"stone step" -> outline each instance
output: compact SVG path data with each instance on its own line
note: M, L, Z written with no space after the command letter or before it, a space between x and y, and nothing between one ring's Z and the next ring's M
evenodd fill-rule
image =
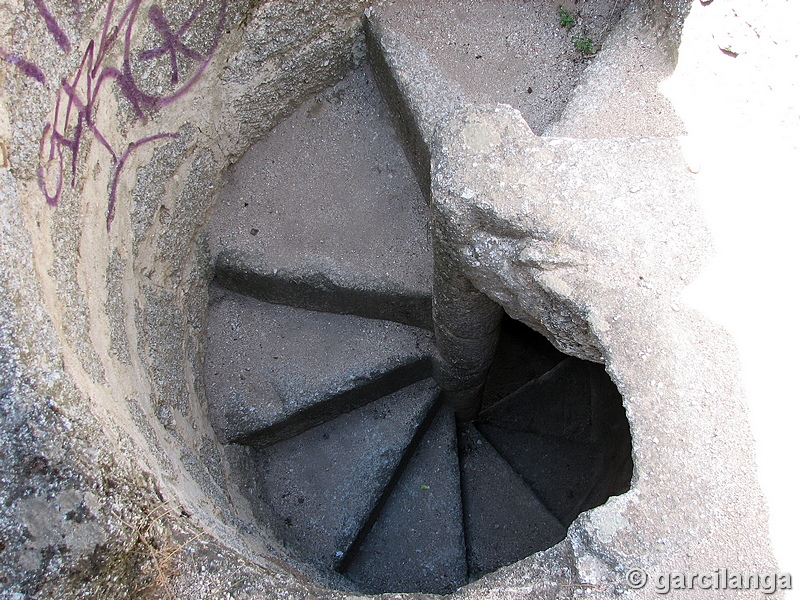
M560 27L559 3L548 0L516 0L508 2L473 2L456 4L443 0L420 3L410 0L398 0L376 5L367 10L366 26L368 47L380 86L397 116L411 162L424 189L430 189L430 145L437 127L450 113L467 104L508 104L519 110L534 132L540 135L548 125L560 116L589 61L576 49L573 41L576 31ZM627 2L585 2L576 16L580 30L598 45L617 20Z
M335 570L383 494L417 429L433 405L439 391L432 379L426 379L304 432L299 435L258 451L255 458L259 467L261 495L271 505L274 515L273 529L301 559L329 571Z
M213 286L210 290L208 337L205 376L206 394L212 423L221 441L263 446L288 438L431 375L431 334L425 330L401 324L347 315L331 314L266 303Z
M675 67L674 57L667 56L658 31L649 24L640 4L631 2L625 9L618 23L603 42L603 49L583 72L579 82L559 119L548 126L544 134L553 137L587 138L668 137L685 135L685 128L672 105L659 88L660 82L672 75Z
M460 456L465 529L470 578L476 579L503 566L513 563L534 553L553 546L566 536L566 528L542 503L531 489L471 423L464 423L459 426L459 452Z
M352 72L346 79L307 101L263 139L252 146L233 168L210 220L209 241L218 282L229 289L267 301L310 309L385 319L432 329L431 314L432 263L426 203L405 157L368 66Z
M540 377L529 382L510 395L481 412L478 421L505 428L589 443L597 439L593 425L593 398L590 372L595 364L569 357Z
M442 408L427 431L374 524L354 553L344 573L367 593L408 592L449 593L467 582L467 570L463 530L458 458L456 443L455 419L451 410Z
M597 444L581 444L556 438L551 438L528 432L511 430L486 424L477 424L479 431L523 480L530 486L545 507L567 527L583 509L601 476L603 464L603 449Z
M567 356L554 348L547 339L524 324L505 315L502 322L499 343L485 383L481 406L486 409L498 401L514 392L530 381L539 377L559 364Z

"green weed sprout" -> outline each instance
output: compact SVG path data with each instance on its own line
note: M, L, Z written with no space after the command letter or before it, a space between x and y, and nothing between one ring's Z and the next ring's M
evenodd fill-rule
M565 27L570 31L575 25L575 19L573 15L567 10L562 6L559 7L560 23L560 27Z
M575 49L586 56L592 56L597 53L597 48L595 46L591 37L585 35L581 36L574 36L572 39Z

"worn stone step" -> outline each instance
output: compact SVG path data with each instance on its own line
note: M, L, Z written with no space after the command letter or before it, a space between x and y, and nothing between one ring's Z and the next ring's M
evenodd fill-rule
M210 221L209 242L219 283L229 289L267 301L304 308L391 320L431 329L432 256L429 243L427 205L405 157L368 66L354 71L344 80L307 101L262 140L255 143L232 169Z
M559 437L574 441L593 442L598 436L593 429L593 400L591 379L591 370L595 367L592 363L569 357L540 377L528 383L480 413L478 421L506 428Z
M347 315L331 314L266 303L213 286L210 291L208 337L205 376L206 391L212 424L221 440L254 445L265 445L287 438L431 375L431 334L425 330L401 324Z
M271 505L274 515L273 529L301 559L329 571L335 570L368 518L394 473L407 447L435 400L439 390L432 379L426 379L304 432L299 435L256 452L262 497Z
M569 525L584 508L585 504L601 477L603 464L603 448L598 444L583 444L533 433L502 428L487 424L476 424L479 431L523 480L530 486L545 507L557 517L562 524Z
M539 377L560 363L567 356L554 348L547 339L524 324L506 315L503 318L498 346L484 386L482 406L485 409L512 393L530 381Z
M471 423L461 423L459 427L459 449L461 469L465 529L470 579L476 579L503 566L510 564L534 553L553 546L566 536L566 528L542 503L532 490Z
M397 116L412 164L424 190L430 188L430 144L438 125L453 111L468 104L508 104L519 110L534 132L539 134L561 114L588 61L576 48L573 39L576 33L560 26L559 4L550 0L517 0L506 2L468 2L456 4L443 0L420 3L409 0L379 3L367 10L366 26L368 47L380 86ZM585 2L576 18L583 35L589 36L599 45L628 2Z
M354 553L345 571L346 575L367 593L406 592L449 593L467 581L467 568L464 542L458 460L454 415L450 409L442 408L428 429L373 526Z
M588 138L667 137L685 135L685 128L669 100L659 89L659 84L673 74L675 62L665 50L663 34L649 24L640 4L632 1L624 10L618 26L614 27L603 43L602 51L583 72L579 82L559 119L548 126L544 135L555 137Z

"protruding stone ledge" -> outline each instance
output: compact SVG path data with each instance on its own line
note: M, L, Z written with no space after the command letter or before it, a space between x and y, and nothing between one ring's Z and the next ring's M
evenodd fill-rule
M440 126L433 148L432 211L444 251L458 257L459 267L475 286L505 308L508 313L547 336L561 351L593 361L603 361L601 346L590 324L586 307L598 304L598 291L633 288L655 296L679 288L698 271L701 256L711 245L697 208L693 203L693 183L674 139L591 139L541 138L533 134L519 113L507 105L465 107Z
M746 426L733 351L722 332L680 303L680 293L711 253L711 244L697 201L693 181L674 138L567 139L535 137L518 112L508 106L470 106L458 111L440 127L432 145L432 211L440 238L465 278L514 317L546 335L562 352L603 363L623 395L634 444L634 476L630 492L578 517L562 546L573 548L581 581L615 581L616 573L646 563L654 572L687 569L712 571L715 564L758 564L763 573L775 567L769 550L763 501L758 493L751 450L735 441ZM734 486L742 496L733 511L723 490ZM731 472L730 464L749 465ZM722 430L732 432L723 443Z

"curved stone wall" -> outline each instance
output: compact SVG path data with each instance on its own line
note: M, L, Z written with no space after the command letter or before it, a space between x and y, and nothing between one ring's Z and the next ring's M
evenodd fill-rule
M0 513L1 588L29 597L132 597L159 586L167 571L184 560L170 554L190 540L205 545L220 540L252 556L279 554L240 496L225 454L208 424L201 379L210 266L201 232L227 166L311 93L341 77L360 57L359 31L363 2L183 2L163 5L135 0L126 3L38 2L35 11L6 3L1 33L3 97L0 107L0 144L3 148L2 189L2 316L3 507Z

